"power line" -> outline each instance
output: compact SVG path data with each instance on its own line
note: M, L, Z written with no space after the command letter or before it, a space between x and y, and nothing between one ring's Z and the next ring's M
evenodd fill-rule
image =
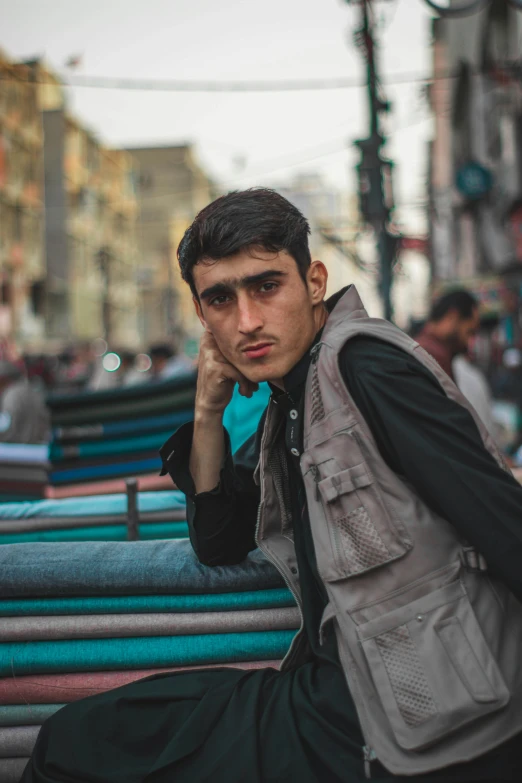
M34 85L46 85L93 89L105 89L125 91L160 92L222 92L226 93L237 92L277 92L327 90L362 88L366 85L363 79L333 78L302 80L247 81L228 80L220 81L138 79L111 77L71 76L58 75L61 85L50 79L39 79ZM457 72L449 72L434 74L415 72L399 72L382 81L386 85L430 82L441 79L456 78ZM0 75L0 81L13 81L20 82L19 78Z

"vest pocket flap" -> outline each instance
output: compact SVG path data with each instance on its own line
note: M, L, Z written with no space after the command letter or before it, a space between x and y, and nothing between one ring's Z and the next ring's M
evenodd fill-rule
M435 629L454 667L463 683L475 701L486 703L495 701L497 697L492 688L463 629L459 617L454 617L438 624Z
M359 464L328 477L318 482L318 488L324 502L331 503L335 501L339 496L367 486L371 484L372 480L366 467L364 464Z

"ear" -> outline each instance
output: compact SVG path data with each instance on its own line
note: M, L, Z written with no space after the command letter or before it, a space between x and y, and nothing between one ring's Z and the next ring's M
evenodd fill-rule
M208 330L207 324L203 316L201 305L201 304L197 297L193 296L193 301L197 315L202 325L205 329L206 330Z
M328 272L323 262L317 260L312 262L307 272L307 283L313 306L320 304L325 299L328 276Z

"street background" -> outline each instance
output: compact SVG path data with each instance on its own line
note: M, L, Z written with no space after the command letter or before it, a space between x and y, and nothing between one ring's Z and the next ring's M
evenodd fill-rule
M355 282L371 315L391 316L401 328L410 329L426 317L433 298L457 286L465 286L481 300L481 329L470 345L470 357L490 381L499 440L515 454L518 444L522 398L521 323L522 255L522 12L516 0L472 1L381 0L353 2L306 0L268 1L261 6L228 0L217 6L209 0L92 1L89 5L73 0L0 0L0 356L19 363L46 392L105 388L146 381L186 369L195 358L200 331L188 289L179 276L175 251L185 229L199 209L221 193L258 185L273 186L301 208L312 225L312 253L330 269L330 292Z

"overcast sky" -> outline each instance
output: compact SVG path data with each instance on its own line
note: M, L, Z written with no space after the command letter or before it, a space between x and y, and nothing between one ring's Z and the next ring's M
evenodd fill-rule
M66 72L65 61L72 55L82 55L82 66L71 74L82 76L169 80L299 80L342 77L357 80L364 76L361 54L354 46L352 33L360 14L357 7L338 0L264 0L258 3L239 0L45 0L0 0L0 47L12 58L43 56L60 72ZM290 92L241 93L190 93L82 88L68 89L70 108L105 142L116 146L196 142L199 156L213 174L230 187L286 183L297 171L320 172L333 185L354 190L352 169L357 157L349 142L368 133L366 98L363 88ZM425 195L426 149L432 126L419 81L387 86L386 92L394 107L388 125L390 140L387 151L397 164L395 185L400 219L413 232L424 225L419 205ZM383 22L380 33L380 67L384 79L411 72L412 78L430 71L430 15L423 0L383 0L376 5Z

